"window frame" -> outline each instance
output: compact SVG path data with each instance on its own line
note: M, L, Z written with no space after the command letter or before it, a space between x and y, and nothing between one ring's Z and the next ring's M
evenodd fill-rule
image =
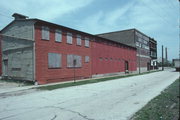
M41 39L43 40L45 40L49 41L50 39L50 28L46 26L42 26L41 29ZM47 37L47 38L46 39L46 37Z
M50 52L48 53L48 69L61 69L62 68L62 54L59 53L53 53L53 52ZM59 55L59 64L58 64L59 66L56 66L54 65L54 66L52 66L50 65L51 63L50 62L52 61L52 58L50 58L50 55L51 55L51 57L54 57L55 55ZM55 62L53 61L53 64L55 64ZM58 57L56 56L56 57ZM55 59L55 58L54 58ZM55 66L55 67L54 67Z
M79 46L83 45L82 44L82 36L81 35L77 35L76 40L76 44Z
M67 68L71 68L69 69L74 68L81 68L82 66L82 56L77 55L73 54L68 54L67 57ZM73 65L74 60L76 60L77 62L76 66ZM68 58L69 57L71 58ZM78 60L79 60L80 61L78 61Z
M55 42L61 43L62 41L62 31L60 29L56 29L55 32ZM59 40L57 39L60 38ZM61 36L58 36L59 35Z
M90 39L87 37L85 37L85 44L84 42L85 47L89 48L90 46Z
M68 32L67 31L66 39L67 37L66 43L69 44L73 44L73 37L72 33Z
M90 57L89 56L85 56L85 63L89 63L90 61Z

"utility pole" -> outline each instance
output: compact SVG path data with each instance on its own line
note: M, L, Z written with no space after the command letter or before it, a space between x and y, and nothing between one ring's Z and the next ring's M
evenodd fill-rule
M168 66L168 59L167 50L167 46L165 49L165 65Z
M162 44L162 72L164 69L164 62L163 53L163 49L164 49Z

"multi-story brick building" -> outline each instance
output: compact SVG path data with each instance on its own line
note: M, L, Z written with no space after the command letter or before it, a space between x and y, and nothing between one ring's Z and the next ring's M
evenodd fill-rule
M157 63L157 41L156 41L152 38L150 38L149 44L150 52L151 62L150 69L157 69L158 68Z
M112 40L117 42L125 44L130 46L138 48L137 49L137 64L138 70L139 72L143 72L149 70L150 68L151 57L150 56L150 50L149 45L150 41L150 37L149 37L143 33L135 29L128 29L130 30L125 30L121 31L111 32L107 33L99 34L97 36ZM156 54L155 52L158 52L154 50L154 54Z
M136 48L132 46L126 45L107 39L96 36L83 32L59 25L41 20L37 19L27 19L27 17L16 13L12 16L16 19L13 21L3 29L1 31L1 37L2 69L2 76L14 79L25 80L36 82L40 84L44 84L54 82L64 81L76 79L88 78L94 75L119 72L136 71Z

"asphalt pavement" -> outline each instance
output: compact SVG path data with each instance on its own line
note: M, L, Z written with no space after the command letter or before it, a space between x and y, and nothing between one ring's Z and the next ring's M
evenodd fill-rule
M142 75L125 78L113 80L97 83L71 87L58 89L50 91L32 91L28 93L27 91L23 94L15 94L0 96L0 120L128 120L133 114L144 106L149 101L159 94L179 77L179 73L174 71L174 69L169 69L167 70L153 73Z

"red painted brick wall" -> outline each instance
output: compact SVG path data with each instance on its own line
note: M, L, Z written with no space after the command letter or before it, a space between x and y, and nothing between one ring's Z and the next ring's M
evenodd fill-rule
M125 72L125 61L128 61L129 63L129 71L136 71L136 49L130 49L126 47L119 47L112 45L108 45L104 41L100 42L93 42L92 45L92 73L93 75L98 74L112 73L117 72ZM111 59L112 57L112 61Z
M88 48L84 46L84 40L82 40L82 44L81 46L77 46L76 43L76 39L77 38L73 37L73 44L71 45L66 43L66 34L67 32L71 32L73 35L73 36L77 34L70 31L69 31L61 29L63 33L62 41L61 43L55 42L55 28L52 26L48 26L50 29L50 40L42 40L41 37L41 25L36 24L35 27L35 59L36 69L35 67L36 73L36 79L39 84L44 84L54 82L58 82L62 81L73 80L74 76L74 69L72 68L67 68L67 54L73 54L78 55L82 57L82 67L80 68L76 68L75 72L77 79L91 77L91 44L90 42L90 47ZM49 52L58 53L62 55L62 67L59 69L48 69L48 53L51 53ZM89 63L85 63L85 56L89 56L90 57L90 61ZM82 35L82 37L90 37L88 36Z

